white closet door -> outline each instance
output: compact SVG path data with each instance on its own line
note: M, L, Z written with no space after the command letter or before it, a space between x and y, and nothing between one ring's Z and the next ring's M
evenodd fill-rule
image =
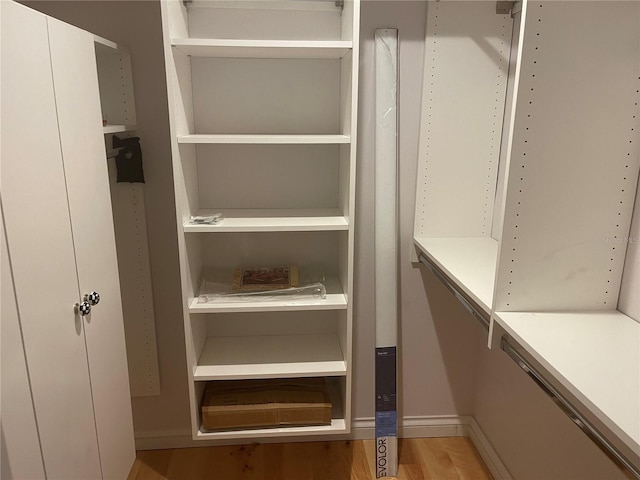
M79 300L79 293L63 166L59 138L47 33L46 17L12 2L0 2L2 10L2 30L1 186L6 232L13 270L24 343L47 479L86 480L101 478L82 319L74 313L74 303Z
M61 144L66 176L68 196L80 289L82 295L95 291L100 294L100 301L85 319L85 331L99 449L104 479L125 479L135 459L134 437L125 343L123 319L105 150L104 143L94 41L91 34L53 19L48 19L50 47Z
M36 480L45 479L44 470L26 364L12 275L3 223L0 221L1 239L1 301L1 357L0 361L2 382L1 397L2 414L1 431L1 446L2 452L0 477L4 480L25 479Z

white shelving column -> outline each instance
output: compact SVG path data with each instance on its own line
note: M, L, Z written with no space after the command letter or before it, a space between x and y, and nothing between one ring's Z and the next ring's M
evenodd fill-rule
M489 347L501 347L548 392L552 393L581 427L635 476L640 479L640 320L637 313L637 223L630 231L634 209L640 208L636 200L640 160L640 4L636 2L525 2L515 2L512 39L505 30L510 22L495 13L495 2L442 2L429 5L415 239L418 255L477 317L490 320ZM440 63L441 58L465 58L463 62Z
M253 1L233 2L196 0L185 5L179 1L162 1L162 10L169 97L188 373L194 439L235 439L348 433L350 429L353 268L359 17L359 1L346 1L342 7L331 1ZM217 432L201 430L200 405L207 382L214 381L296 377L325 377L333 407L331 425ZM261 300L199 298L200 283L211 275L231 286L234 268L297 265L302 283L311 278L324 280L327 293L325 298L311 296ZM193 224L190 216L209 215L222 212L224 220L214 225Z
M423 96L414 234L414 241L418 255L440 274L444 274L487 322L492 308L494 280L498 249L498 240L492 231L499 165L503 161L500 156L513 20L509 14L497 14L495 2L430 2L428 6Z
M490 344L499 347L503 338L546 377L548 381L598 433L605 441L606 449L617 452L635 467L635 475L640 479L640 319L630 306L628 291L621 297L623 273L627 286L637 282L638 270L624 270L640 167L640 6L639 2L546 2L526 2L523 12L526 18L521 43L519 78L513 118L513 130L497 274ZM592 33L597 30L607 41L594 40Z
M147 233L144 185L140 183L117 183L116 178L116 162L114 158L119 152L112 146L114 134L125 139L136 134L136 117L130 52L123 46L95 35L94 40L106 152L109 171L111 198L118 251L118 260L127 344L127 355L132 396L154 396L160 393L160 382L150 264Z

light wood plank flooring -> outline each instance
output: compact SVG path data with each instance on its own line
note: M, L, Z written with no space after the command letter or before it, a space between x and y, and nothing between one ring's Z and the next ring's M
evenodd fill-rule
M128 480L368 480L375 479L374 440L354 441L246 445L146 451L139 451ZM482 461L471 441L463 436L450 438L400 439L399 480L489 480L493 478Z

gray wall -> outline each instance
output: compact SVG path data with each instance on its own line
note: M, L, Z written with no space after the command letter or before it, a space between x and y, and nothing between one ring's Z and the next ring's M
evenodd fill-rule
M388 27L400 29L400 201L401 243L399 355L400 370L400 415L407 420L450 415L474 415L513 476L519 479L614 479L620 476L613 466L502 352L489 352L485 347L486 333L431 274L410 263L422 79L426 1L368 1L362 5L356 239L355 292L354 419L372 419L374 414L373 389L374 318L373 287L373 165L373 33L375 28ZM175 213L169 138L169 128L159 3L155 1L27 1L23 3L129 47L132 55L138 125L144 156L146 201L161 380L161 396L134 398L133 407L136 432L141 435L188 432L189 422L184 341L180 302Z

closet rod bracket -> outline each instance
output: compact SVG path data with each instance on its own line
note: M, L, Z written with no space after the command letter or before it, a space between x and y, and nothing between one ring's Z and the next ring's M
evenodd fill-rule
M500 15L508 14L512 12L513 12L516 2L514 1L497 1L496 4L496 14L502 14Z

